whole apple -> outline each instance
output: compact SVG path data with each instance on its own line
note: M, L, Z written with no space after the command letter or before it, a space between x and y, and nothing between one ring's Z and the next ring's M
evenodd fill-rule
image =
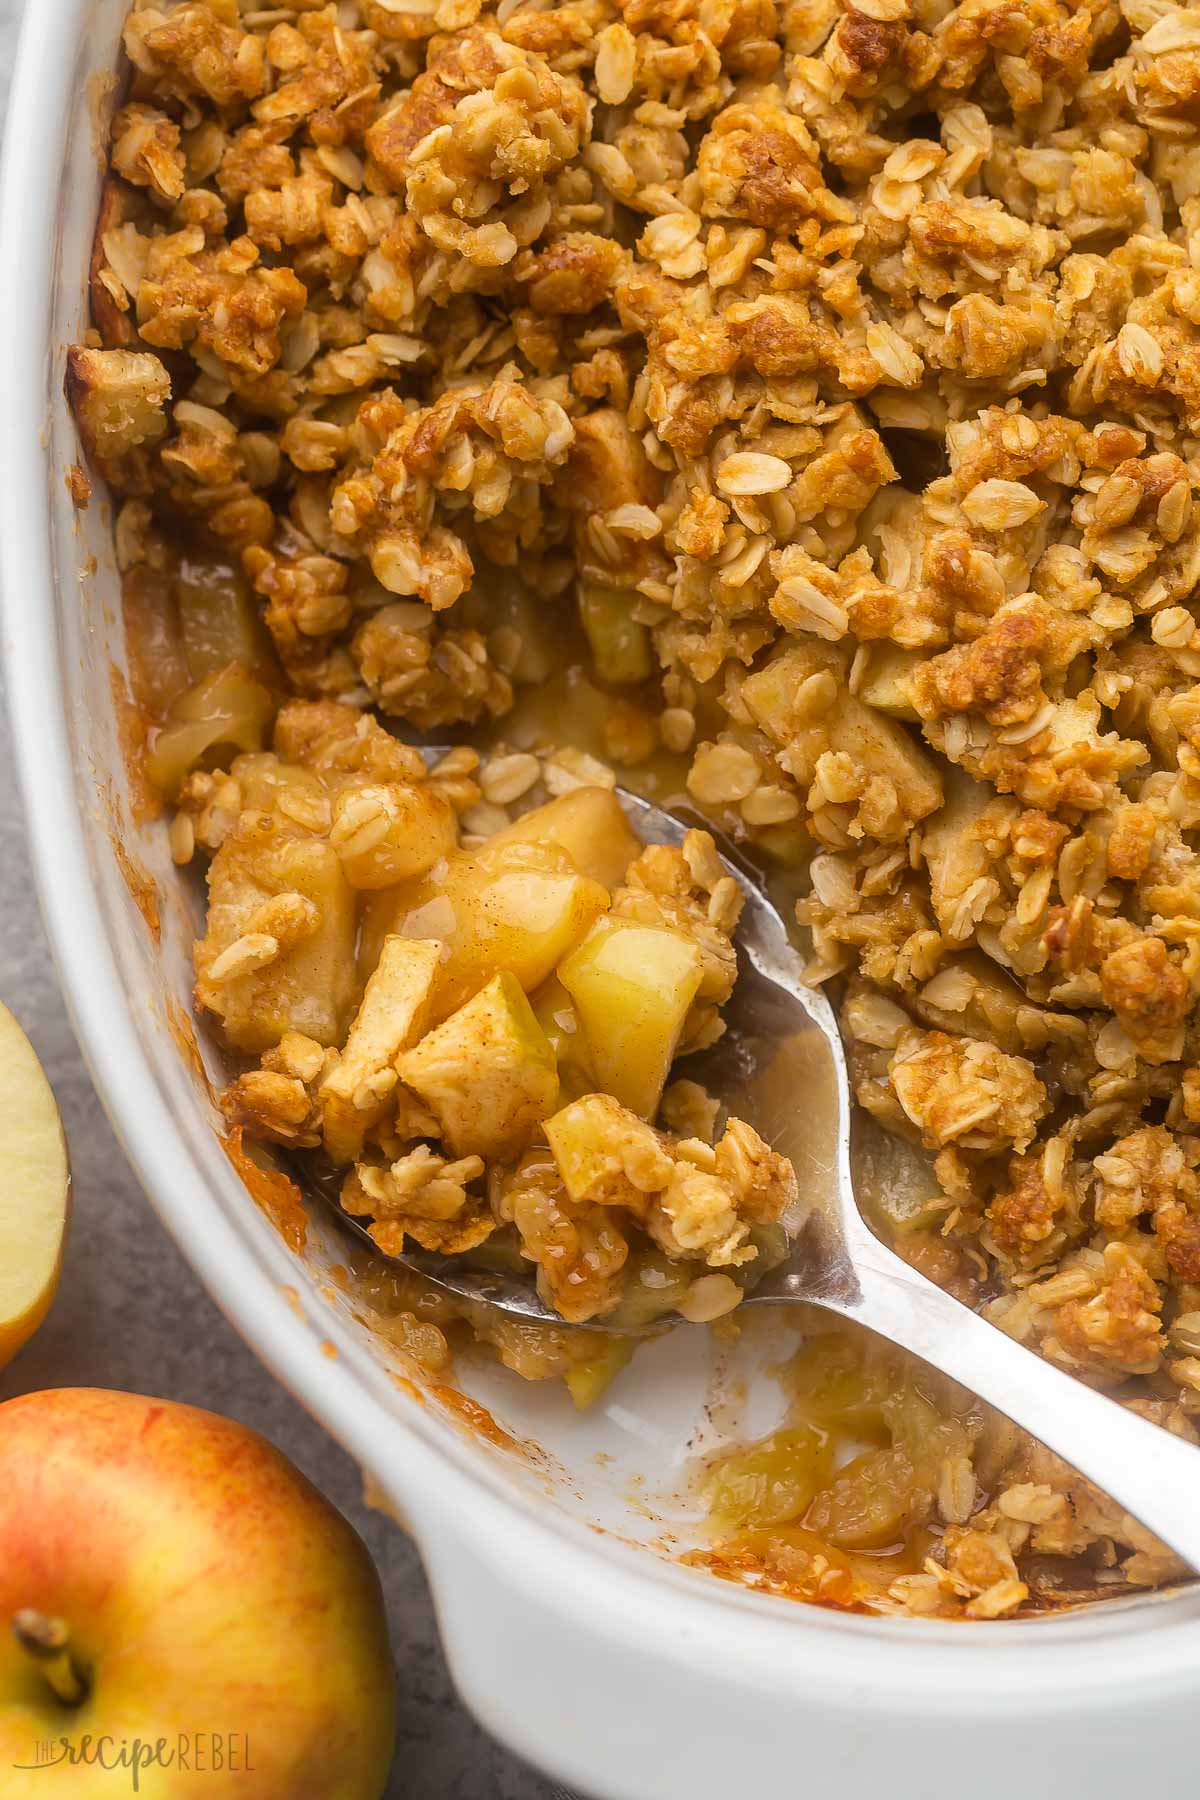
M111 1800L128 1792L168 1800L380 1800L394 1743L395 1694L379 1581L365 1548L348 1523L270 1443L234 1422L190 1407L113 1391L64 1389L29 1394L0 1405L0 1791L7 1800Z

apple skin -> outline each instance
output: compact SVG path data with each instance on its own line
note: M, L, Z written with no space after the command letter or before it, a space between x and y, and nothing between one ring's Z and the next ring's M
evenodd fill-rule
M151 1800L380 1800L387 1777L395 1735L395 1690L381 1591L370 1557L350 1525L269 1442L238 1424L195 1408L119 1392L65 1388L29 1394L0 1405L0 1792L9 1800L114 1800L131 1792L131 1771L60 1763L23 1773L13 1765L34 1763L38 1741L106 1734L117 1740L231 1735L248 1742L246 1770L217 1772L142 1767L137 1791ZM65 1619L91 1691L80 1707L68 1708L55 1699L4 1623L25 1606Z

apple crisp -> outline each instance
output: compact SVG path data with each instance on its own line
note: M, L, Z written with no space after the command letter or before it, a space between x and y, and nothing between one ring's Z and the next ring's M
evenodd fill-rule
M112 490L148 779L170 804L174 860L206 865L211 901L196 994L242 1061L224 1103L241 1130L331 1159L380 1243L465 1251L513 1240L564 1320L614 1316L642 1267L694 1318L726 1312L788 1205L789 1170L671 1062L720 1031L738 908L703 831L672 853L621 844L613 781L688 800L742 845L795 907L813 981L832 984L853 1064L863 1205L900 1254L1026 1345L1191 1440L1200 1403L1200 8L1157 0L374 0L166 0L128 14L129 89L114 119L91 278L94 330L69 353L68 390L92 464ZM952 1388L864 1340L825 1328L801 1352L789 1425L710 1473L720 1573L830 1604L979 1617L1173 1580L1180 1565L1090 1485ZM629 1352L594 1334L508 1335L476 1316L475 1329L524 1374L565 1373L588 1398ZM613 941L641 930L663 950L655 1054L626 1055ZM518 931L461 930L480 896L508 880L541 897ZM436 1360L449 1315L399 1283L395 1330Z

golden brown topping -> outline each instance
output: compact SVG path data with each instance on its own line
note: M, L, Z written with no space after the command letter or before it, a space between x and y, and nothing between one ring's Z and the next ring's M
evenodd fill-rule
M1087 1367L1106 1366L1135 1373L1152 1371L1159 1359L1163 1342L1159 1315L1162 1303L1158 1288L1134 1253L1121 1243L1111 1243L1106 1247L1099 1291L1089 1300L1070 1300L1059 1308L1055 1320L1055 1344L1065 1359Z
M1101 966L1100 974L1103 996L1145 1060L1154 1064L1175 1060L1181 1053L1185 1020L1195 999L1185 973L1170 960L1165 942L1157 936L1138 937L1110 953Z
M965 1148L989 1150L1009 1144L1021 1151L1028 1145L1047 1106L1046 1091L1026 1059L1005 1054L986 1042L912 1030L902 1034L888 1066L890 1081L903 1110L931 1148L955 1143Z
M124 45L132 63L164 97L206 99L222 110L238 106L262 93L265 77L264 45L260 36L240 29L235 0L195 0L166 13L156 8L135 8L125 24Z

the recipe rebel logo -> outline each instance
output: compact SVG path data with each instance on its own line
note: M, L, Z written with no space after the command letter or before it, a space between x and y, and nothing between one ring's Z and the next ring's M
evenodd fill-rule
M140 1793L142 1774L150 1770L173 1769L181 1773L225 1775L255 1773L249 1734L229 1733L184 1732L151 1740L87 1734L38 1740L31 1749L32 1759L12 1764L24 1772L62 1767L96 1767L111 1772L124 1770L129 1774L132 1793Z

